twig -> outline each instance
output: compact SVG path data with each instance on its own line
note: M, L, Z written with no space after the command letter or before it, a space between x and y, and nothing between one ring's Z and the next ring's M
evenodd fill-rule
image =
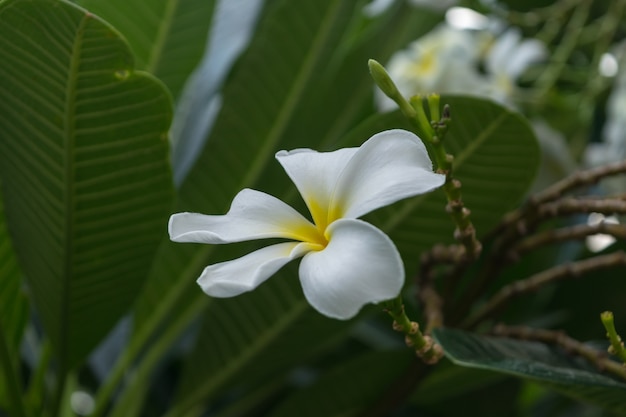
M420 329L418 323L410 320L406 314L402 300L400 296L396 298L388 301L384 303L386 312L393 318L393 329L397 331L405 334L405 341L406 345L414 350L417 356L421 358L426 364L435 365L443 356L443 351L441 346L432 339L431 335L425 335Z
M566 351L582 357L592 364L600 371L605 371L626 380L626 367L608 358L606 353L590 347L568 336L563 331L554 331L542 329L536 329L524 326L508 326L500 324L494 327L492 334L499 336L527 340L536 341L559 346Z
M583 199L575 199L570 197L562 198L563 195L581 187L591 185L607 177L626 173L626 160L600 167L577 172L529 198L526 204L522 207L505 215L501 223L483 238L484 242L494 241L489 256L490 261L485 263L485 266L473 284L472 289L463 296L457 303L456 313L451 319L451 324L461 319L466 313L473 301L479 294L483 293L491 281L498 276L503 267L509 262L516 259L509 256L511 248L522 237L531 233L538 226L540 222L557 216L580 213L598 212L607 214L618 213L623 213L626 208L622 195L606 199L587 197Z
M538 210L538 216L540 220L560 216L584 213L590 213L594 212L604 214L622 214L626 213L626 201L623 200L607 199L571 198L565 198L549 203L542 204Z
M434 328L439 327L444 324L444 315L443 308L445 299L450 299L450 293L457 283L470 262L465 249L462 245L455 244L448 246L439 244L421 255L420 268L416 278L417 290L417 297L423 306L423 311L425 322L425 333L429 334ZM447 294L442 297L437 290L435 284L436 278L434 268L437 266L446 266L447 270L439 276L444 282L444 287Z
M626 350L624 346L624 343L619 335L616 330L614 322L614 317L613 313L609 311L606 311L601 314L601 320L607 332L607 336L611 344L608 350L608 352L614 355L618 358L626 365Z
M518 230L517 223L523 218L528 217L530 213L536 211L539 205L555 200L572 191L575 189L595 184L607 177L626 173L626 160L583 171L579 171L569 176L538 193L529 198L526 205L505 215L503 221L491 232L487 236L484 240L489 240L502 235L505 230Z
M529 199L529 204L536 206L545 202L554 200L561 197L564 194L578 188L595 184L604 178L615 175L626 173L626 160L609 164L587 170L579 171L536 194Z
M595 234L605 234L610 235L618 239L622 239L626 240L626 225L622 224L615 224L604 222L593 225L582 224L558 229L553 229L530 236L524 239L508 252L507 258L515 262L522 255L545 245L570 240L582 239Z
M410 102L405 99L383 66L371 58L368 63L371 76L382 92L396 103L402 113L408 120L412 129L430 148L438 173L445 175L445 182L442 187L447 199L446 210L456 225L454 236L463 246L467 257L475 260L480 256L482 244L477 240L475 228L470 218L470 210L464 206L461 193L461 182L453 177L453 156L447 153L444 143L449 126L452 122L449 105L444 105L441 115L439 109L439 95L433 93L426 99L430 115L430 123L424 107L424 97L418 96L411 97Z
M516 281L504 287L467 319L462 323L461 327L468 328L472 328L484 320L489 318L500 311L511 299L537 290L546 284L573 277L579 277L589 272L602 269L618 266L626 266L626 254L623 250L609 254L595 257L554 267L543 271L523 280Z

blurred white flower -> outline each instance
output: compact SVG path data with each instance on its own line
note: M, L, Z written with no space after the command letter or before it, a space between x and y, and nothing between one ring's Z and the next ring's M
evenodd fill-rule
M541 152L541 160L537 174L529 192L531 194L541 191L557 181L562 179L578 168L566 141L562 134L556 130L552 129L548 124L541 120L532 120L532 127L537 137Z
M613 89L608 99L606 109L606 121L603 132L603 141L600 143L591 143L587 148L585 154L585 161L588 166L598 166L610 163L622 161L626 158L626 64L626 42L616 49L616 54L619 63L617 68L617 72ZM612 193L626 192L626 181L621 177L617 177L604 180L603 183Z
M498 37L494 37L489 29L479 31L459 29L444 23L414 42L405 50L396 52L386 65L387 71L396 84L400 92L407 98L417 94L425 95L430 93L449 94L465 94L490 98L501 103L512 105L517 89L518 78L530 65L545 58L548 50L540 41L532 39L522 40L520 30L513 28L508 30ZM377 91L376 103L379 110L387 111L395 108L394 102ZM498 27L498 22L492 19L485 27ZM484 71L478 71L481 65Z
M444 11L458 3L458 0L408 0L409 4L419 7L426 8L438 11ZM393 4L395 0L373 0L363 7L363 12L366 16L373 17L377 16L384 12Z
M432 163L421 140L412 133L402 130L390 130L375 135L358 148L348 148L322 153L307 149L277 152L276 157L296 186L310 211L313 223L282 201L263 192L245 189L237 194L227 215L205 215L194 213L179 213L171 216L168 229L172 241L220 244L268 238L283 238L289 241L268 246L237 259L207 266L197 282L207 294L217 297L231 297L254 289L290 261L301 257L299 276L305 297L314 308L328 317L346 319L353 317L363 305L391 299L398 295L404 283L404 269L399 253L387 235L373 225L358 219L365 214L399 200L427 192L443 184L445 177L432 171Z
M548 52L546 46L540 41L536 39L530 39L522 40L521 32L516 28L510 28L498 37L488 51L485 60L485 67L487 72L488 82L484 85L488 88L480 94L491 98L498 102L511 104L517 89L517 81L530 65L546 58Z
M432 92L443 93L467 93L476 89L481 82L477 70L480 51L480 44L474 36L472 32L455 29L446 24L441 24L432 31L410 44L407 49L396 52L387 63L386 68L389 74L396 84L400 93L407 97L419 94L427 94ZM390 110L395 108L395 103L380 92L376 92L377 107L382 111Z
M591 235L586 237L586 245L589 250L594 253L602 251L611 245L616 241L615 237L607 234L603 234L599 234ZM616 216L606 216L600 213L590 213L587 220L587 225L597 225L601 223L614 224L619 224L620 222Z

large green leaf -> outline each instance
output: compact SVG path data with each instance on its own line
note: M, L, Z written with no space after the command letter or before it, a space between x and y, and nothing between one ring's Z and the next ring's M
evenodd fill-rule
M306 416L352 416L364 411L383 395L385 391L393 388L393 384L398 375L408 371L418 372L416 367L410 365L414 356L408 349L392 351L368 352L346 361L322 375L315 383L294 393L281 402L269 415L273 417Z
M577 400L589 402L621 415L626 415L626 384L600 373L586 362L554 347L537 342L483 336L452 329L437 329L434 333L435 338L443 347L447 357L458 365L489 370L539 382Z
M404 347L397 350L371 351L348 358L341 358L334 367L320 375L312 384L297 390L280 402L270 415L274 417L283 416L339 416L360 415L365 412L371 415L387 415L409 396L413 408L430 411L433 415L458 415L464 413L470 403L474 405L473 409L479 409L480 403L497 391L499 396L504 393L498 389L508 384L502 384L507 377L490 372L474 369L457 367L446 361L442 362L435 367L430 367L420 363L411 350ZM514 405L510 401L508 411ZM496 407L492 405L490 409L495 412ZM454 408L454 412L445 412Z
M39 316L63 366L75 366L106 333L125 311L140 289L156 247L163 234L171 201L171 177L168 162L167 132L171 118L171 102L162 84L148 74L134 71L133 58L127 45L114 29L90 13L64 1L52 0L8 0L0 3L0 136L0 165L8 224L22 268L27 278Z
M155 75L167 85L173 97L177 98L187 78L200 61L204 50L216 0L79 0L78 3L116 27L127 39L135 55L137 69L144 70Z

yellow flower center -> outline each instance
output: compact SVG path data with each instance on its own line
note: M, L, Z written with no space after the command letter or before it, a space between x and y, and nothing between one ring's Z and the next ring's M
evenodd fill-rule
M421 54L419 59L413 64L411 70L415 76L419 77L423 75L432 73L435 69L436 59L434 51L427 51Z
M328 225L337 219L343 216L340 207L337 205L331 208L331 213L326 205L321 205L312 199L308 203L308 207L310 211L314 225L310 227L298 227L294 228L294 232L298 237L299 240L310 243L314 245L319 245L319 250L323 249L327 246L329 239L327 232Z

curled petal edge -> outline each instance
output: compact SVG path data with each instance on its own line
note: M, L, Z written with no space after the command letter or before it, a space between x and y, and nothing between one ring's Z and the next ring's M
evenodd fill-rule
M253 290L273 275L286 264L312 250L316 249L316 245L308 243L292 242L286 242L265 247L233 260L207 266L197 280L198 284L206 294L214 297L223 298L233 297Z

